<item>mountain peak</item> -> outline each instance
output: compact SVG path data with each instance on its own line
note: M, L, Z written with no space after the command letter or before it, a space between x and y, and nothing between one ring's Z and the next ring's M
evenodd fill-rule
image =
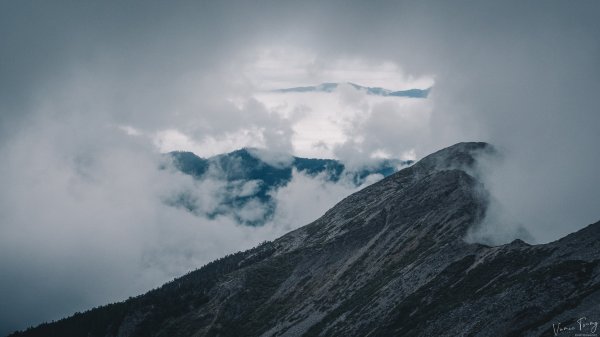
M475 169L478 154L494 150L488 143L460 143L423 158L412 166L404 169L344 199L327 212L323 217L280 240L296 242L302 237L303 247L319 247L331 242L353 240L359 241L381 236L395 237L389 240L398 241L398 245L418 250L425 245L430 248L448 244L462 246L464 238L469 229L479 223L484 216L489 197L483 186L470 172Z
M435 169L439 170L452 169L458 169L470 172L474 169L480 156L485 155L492 155L497 153L493 146L484 142L461 142L433 153L425 157L416 163L415 166L425 169Z

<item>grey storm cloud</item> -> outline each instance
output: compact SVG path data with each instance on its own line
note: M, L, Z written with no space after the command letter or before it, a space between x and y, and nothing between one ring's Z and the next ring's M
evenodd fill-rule
M435 84L429 99L432 105L429 117L415 125L408 121L397 128L385 121L403 118L392 104L378 104L367 121L350 129L370 149L386 149L396 154L414 148L418 157L459 141L479 140L491 142L504 153L504 159L485 170L486 182L502 209L524 226L538 242L550 241L598 220L600 141L597 95L600 90L600 5L597 1L425 2L378 1L366 2L232 2L149 2L7 1L0 4L0 214L0 334L139 293L216 257L250 246L300 224L289 224L299 215L295 206L313 207L315 218L322 207L353 190L341 185L328 185L299 176L276 196L283 206L276 218L282 225L257 229L241 228L225 218L206 222L161 204L161 198L194 184L187 176L159 169L161 157L146 136L133 137L120 132L117 126L133 126L145 135L172 128L194 137L226 137L229 133L252 125L262 132L266 146L280 152L290 151L293 132L290 119L272 113L260 103L248 97L241 108L227 96L249 97L254 87L240 74L256 48L276 45L300 47L317 55L310 70L315 72L330 61L349 56L376 62L392 61L414 76L433 76ZM334 150L348 158L358 155L353 138ZM207 204L218 198L207 192L201 195ZM209 185L204 190L219 193Z

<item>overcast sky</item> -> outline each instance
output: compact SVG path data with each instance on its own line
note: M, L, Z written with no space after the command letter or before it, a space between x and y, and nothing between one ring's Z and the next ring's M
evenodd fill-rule
M160 152L181 149L207 156L248 146L305 156L337 158L356 165L377 157L417 158L460 141L489 141L504 152L506 160L485 172L487 184L506 212L526 227L537 242L548 242L600 219L600 150L598 95L600 91L600 1L505 1L369 2L193 1L144 2L126 1L3 1L0 5L0 277L0 334L140 293L215 258L277 236L312 219L354 188L341 184L331 184L297 175L290 186L276 195L282 206L276 222L259 229L237 227L230 219L205 220L163 205L162 200L180 189L194 186L207 203L214 202L218 185L195 186L191 179L171 171L159 171ZM273 94L268 90L323 82L350 82L396 90L434 87L428 99L373 97L344 85L332 94Z

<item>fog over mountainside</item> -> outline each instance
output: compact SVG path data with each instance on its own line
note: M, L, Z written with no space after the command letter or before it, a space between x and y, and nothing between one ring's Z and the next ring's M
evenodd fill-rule
M384 159L374 160L359 167L347 167L340 161L328 159L315 159L301 158L279 153L272 153L266 150L254 149L243 149L212 157L207 159L201 158L190 152L172 152L168 154L173 160L173 167L195 178L194 183L165 200L167 204L187 210L197 215L212 218L223 215L232 217L241 225L260 226L272 220L277 211L277 190L284 188L292 181L294 174L325 183L344 185L349 189L363 187L395 172L402 167L410 165L412 161ZM202 194L207 193L201 186L206 186L207 180L221 185L218 191L220 198L211 201L209 206L202 202Z
M182 150L207 159L244 148L264 150L262 161L276 168L289 164L292 157L336 160L351 171L388 158L416 161L451 144L472 140L492 143L502 158L481 157L477 172L469 172L490 194L481 225L466 232L467 247L503 245L518 237L536 247L556 247L551 243L598 221L600 141L597 94L600 90L600 2L596 1L435 1L389 0L375 1L189 1L0 1L0 300L0 335L146 292L218 258L273 240L318 218L339 201L382 177L373 176L358 185L345 175L337 181L293 167L288 184L265 192L263 201L245 197L233 213L228 205L236 203L229 196L261 193L259 181L243 183L208 177L198 178L175 169L166 153ZM546 261L581 273L569 278L586 285L585 275L595 275L587 257L574 264L563 265L559 256ZM596 247L579 236L597 234L591 227L556 250L575 249L575 240ZM524 316L539 309L519 303ZM272 211L266 222L258 226L242 226L261 219ZM272 92L278 89L309 90L304 92ZM525 248L537 258L541 248ZM390 96L391 91L409 95Z
M465 236L485 218L490 195L476 174L480 156L494 155L495 150L487 143L460 143L430 155L415 164L346 198L315 221L270 242L266 242L250 250L226 256L144 295L83 313L10 336L289 336L453 336L466 334L481 336L546 336L556 332L556 325L575 329L579 323L586 324L577 331L594 334L594 318L600 315L597 304L600 297L599 222L552 243L532 246L517 239L507 244L494 247L464 241Z

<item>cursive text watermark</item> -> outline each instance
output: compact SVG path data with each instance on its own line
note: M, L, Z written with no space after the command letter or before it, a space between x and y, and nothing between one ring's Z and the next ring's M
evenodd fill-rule
M553 328L554 336L558 336L567 333L572 333L569 335L580 337L595 337L597 336L596 332L598 327L598 321L594 321L590 320L586 317L581 317L575 321L575 323L568 325L563 325L561 322L552 324Z

